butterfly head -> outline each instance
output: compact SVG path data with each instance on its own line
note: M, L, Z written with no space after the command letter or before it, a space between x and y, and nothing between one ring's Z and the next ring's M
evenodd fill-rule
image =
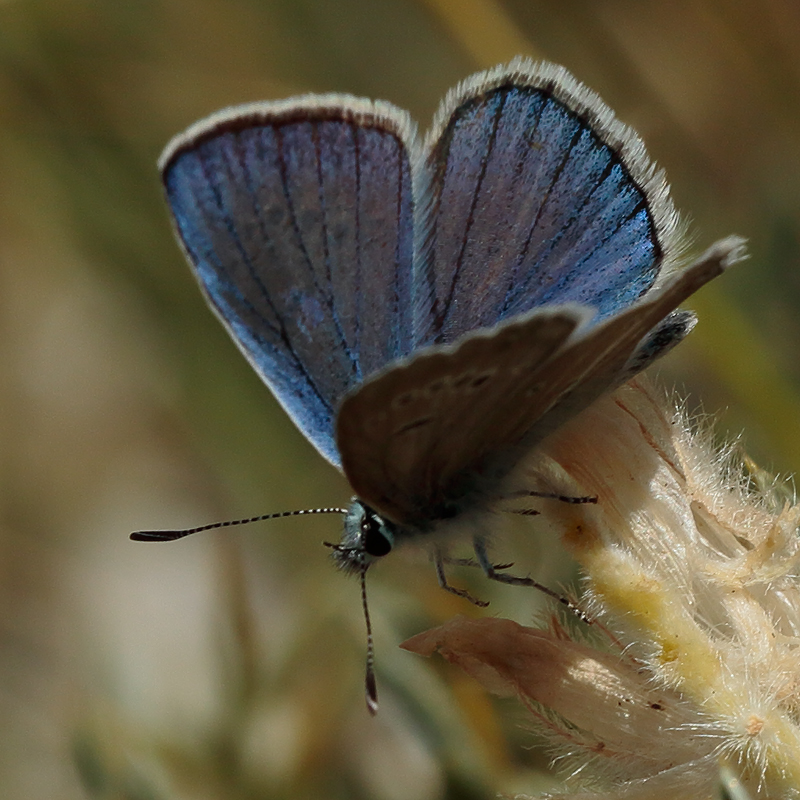
M359 500L354 498L344 518L344 527L341 542L331 546L334 560L339 568L349 573L362 571L375 561L390 553L395 543L396 525Z

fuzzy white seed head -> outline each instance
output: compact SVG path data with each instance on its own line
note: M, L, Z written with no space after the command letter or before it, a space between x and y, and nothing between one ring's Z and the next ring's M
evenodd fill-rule
M584 569L586 591L581 603L594 620L585 642L576 640L554 621L548 630L533 630L505 620L458 620L410 640L408 647L424 654L438 650L500 694L515 694L533 712L572 778L565 798L718 798L723 774L731 774L751 798L800 798L800 517L800 507L776 484L735 458L736 448L716 449L709 430L694 431L685 411L639 378L599 401L549 438L526 462L519 475L540 490L543 484L561 493L598 496L597 505L546 504L540 511L563 532L563 541Z

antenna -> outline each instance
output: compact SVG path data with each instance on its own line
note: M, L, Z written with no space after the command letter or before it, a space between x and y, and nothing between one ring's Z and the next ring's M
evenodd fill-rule
M369 565L366 552L360 547L343 545L326 541L322 543L333 550L341 552L357 552L358 568L360 575L361 595L362 607L366 626L367 646L365 684L365 694L367 709L372 716L376 715L378 710L377 685L374 668L374 641L368 605L366 585L366 576Z
M130 539L135 541L154 542L174 541L196 533L209 530L243 525L273 519L311 514L346 514L348 510L343 508L332 507L328 508L305 509L261 515L243 519L223 521L186 529L174 530L158 530L136 531L130 534Z
M367 648L365 682L365 694L367 709L372 716L376 715L378 710L377 687L374 669L374 643L371 622L368 607L366 587L366 575L368 566L362 552L360 579L362 604L366 626L367 638Z

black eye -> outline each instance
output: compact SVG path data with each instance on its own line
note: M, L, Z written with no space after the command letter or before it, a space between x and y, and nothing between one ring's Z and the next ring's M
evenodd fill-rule
M379 520L374 516L369 516L362 521L361 540L364 551L369 555L375 557L382 557L388 554L392 549L392 539L383 531Z

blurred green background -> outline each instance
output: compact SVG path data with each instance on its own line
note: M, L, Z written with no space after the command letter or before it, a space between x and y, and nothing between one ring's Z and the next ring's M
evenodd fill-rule
M395 557L371 575L370 596L376 629L381 714L370 720L362 699L364 638L357 584L334 572L320 540L339 538L337 518L281 520L260 528L205 535L170 545L137 545L126 538L132 529L178 527L256 513L345 503L348 488L293 428L208 311L172 237L154 163L170 136L220 106L311 91L342 91L394 101L426 125L444 91L469 74L520 54L563 63L639 131L671 180L677 205L691 220L697 250L734 231L750 238L751 259L691 299L702 324L661 366L662 378L718 419L722 436L738 435L759 463L784 475L800 468L800 45L800 6L793 0L721 0L665 2L546 0L5 0L0 6L0 405L2 413L0 561L0 796L13 800L207 798L484 798L550 786L545 757L510 705L494 703L459 675L396 649L404 637L471 607L439 590L426 559ZM552 586L575 578L553 540L541 540L530 520L499 548ZM474 581L474 591L493 600L490 611L530 622L542 604L539 596Z

